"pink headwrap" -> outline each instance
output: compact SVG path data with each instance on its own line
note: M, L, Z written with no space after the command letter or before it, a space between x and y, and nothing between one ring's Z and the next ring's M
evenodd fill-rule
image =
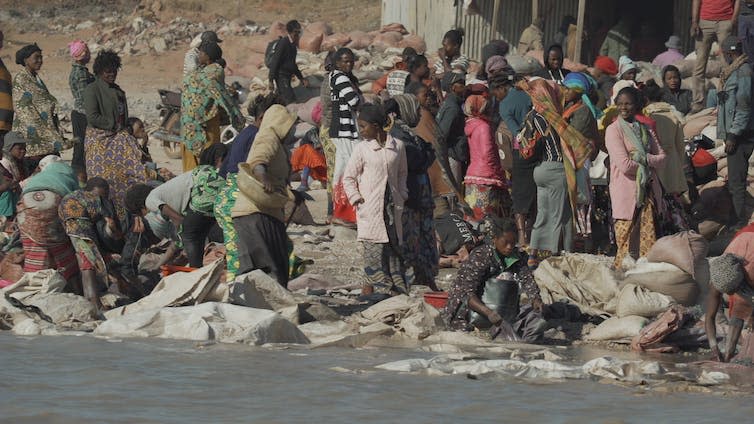
M317 102L314 107L312 111L312 119L315 123L315 124L319 125L321 124L322 112L322 106L321 102Z
M502 56L492 56L487 60L485 68L486 73L489 75L495 74L497 72L506 69L510 67L506 59Z
M75 60L78 61L83 59L89 54L89 50L87 45L84 41L80 40L75 40L68 44L71 57Z

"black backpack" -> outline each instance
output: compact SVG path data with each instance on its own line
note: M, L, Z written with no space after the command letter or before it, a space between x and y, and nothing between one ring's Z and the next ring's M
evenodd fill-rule
M272 60L277 50L278 44L283 37L279 37L268 44L266 48L264 61L265 65L269 68L271 67Z

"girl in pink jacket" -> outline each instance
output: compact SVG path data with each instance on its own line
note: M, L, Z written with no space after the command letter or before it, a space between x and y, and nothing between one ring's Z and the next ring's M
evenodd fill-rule
M470 163L464 179L466 190L465 200L473 212L472 220L479 221L483 220L487 215L506 216L504 209L507 195L507 186L497 147L493 138L493 131L489 122L487 110L490 104L483 95L474 94L467 97L463 109L466 116L465 131L468 140L470 156Z
M654 212L662 197L662 190L655 170L662 167L666 157L665 153L646 126L634 118L641 108L641 95L635 87L626 87L619 92L616 98L616 104L619 116L606 130L605 141L610 161L610 175L609 190L611 199L617 248L615 267L620 268L627 253L636 258L646 255L656 240L656 230Z
M381 292L395 294L408 293L409 289L401 254L402 224L403 205L408 196L406 181L408 171L404 143L386 133L388 121L385 113L379 105L365 105L359 114L357 123L362 141L356 145L346 167L343 178L344 189L350 203L356 209L357 229L357 240L362 241L365 273L369 282L362 288L362 294L370 294L376 289Z

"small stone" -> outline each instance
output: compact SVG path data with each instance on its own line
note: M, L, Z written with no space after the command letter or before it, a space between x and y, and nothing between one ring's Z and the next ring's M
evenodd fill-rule
M94 26L94 22L90 20L88 20L83 22L82 22L77 25L76 25L75 29L78 30L83 30L91 28Z
M152 40L152 46L157 53L162 53L166 51L167 49L167 44L164 38L160 37L158 37Z

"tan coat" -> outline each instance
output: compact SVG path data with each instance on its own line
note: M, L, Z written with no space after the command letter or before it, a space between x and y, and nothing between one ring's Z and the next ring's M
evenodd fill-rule
M538 27L532 24L522 32L518 46L518 54L525 55L526 52L536 50L544 50L543 41L543 31Z
M295 122L297 116L290 114L282 105L273 105L265 114L259 131L252 146L246 161L252 170L256 165L265 165L267 169L267 174L275 192L288 193L288 181L290 170L290 166L286 150L282 142ZM233 218L256 213L262 213L270 216L282 222L285 218L283 207L273 209L256 204L242 192L239 191L237 201L231 212Z
M673 111L670 104L663 102L659 102L648 105L645 109L644 113L656 122L656 131L659 143L666 154L666 159L663 167L658 168L656 171L662 185L666 192L670 193L679 194L688 190L688 185L684 174L685 150L683 128L682 124Z

